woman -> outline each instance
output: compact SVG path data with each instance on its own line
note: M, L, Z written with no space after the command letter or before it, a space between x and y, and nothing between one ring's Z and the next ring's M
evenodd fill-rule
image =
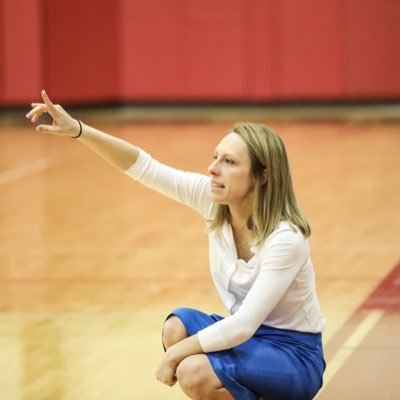
M194 309L182 308L172 311L165 321L162 336L165 353L156 372L157 379L170 386L178 382L185 393L192 399L234 399L303 400L312 399L322 385L322 377L325 367L321 339L325 321L320 311L315 288L314 275L307 238L310 234L310 227L295 198L285 148L280 138L266 126L252 124L238 124L216 146L209 170L210 177L176 170L154 160L147 153L124 141L85 125L69 116L60 106L54 106L43 90L42 95L44 103L34 103L27 116L34 124L45 111L53 117L53 126L39 125L36 129L41 132L70 136L78 139L127 174L145 185L195 209L204 217L208 225L212 279L229 314L225 319L215 314L208 315Z

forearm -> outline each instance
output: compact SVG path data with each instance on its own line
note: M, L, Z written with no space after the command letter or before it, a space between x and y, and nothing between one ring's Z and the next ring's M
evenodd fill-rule
M139 155L139 149L133 145L119 138L113 136L94 128L82 123L82 135L77 139L121 171L126 171L131 165L135 163Z
M166 354L166 358L168 362L176 368L180 363L181 361L190 356L196 354L200 354L204 353L203 349L202 349L197 335L193 335L188 337L168 348Z

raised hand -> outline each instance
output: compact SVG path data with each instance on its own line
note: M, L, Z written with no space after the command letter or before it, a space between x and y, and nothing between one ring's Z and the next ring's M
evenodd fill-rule
M32 110L26 114L26 118L32 121L32 123L36 123L42 115L44 113L48 113L53 119L52 125L38 125L36 128L37 131L46 133L74 137L78 137L81 132L81 124L75 119L70 116L60 105L55 105L53 104L44 90L42 90L41 95L44 103L32 103Z

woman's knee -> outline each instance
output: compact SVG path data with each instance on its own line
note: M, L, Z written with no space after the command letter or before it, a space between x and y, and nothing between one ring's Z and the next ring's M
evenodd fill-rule
M165 347L168 348L174 344L177 343L187 337L189 336L184 325L180 319L176 315L171 315L164 323L162 336L162 340Z
M177 379L183 391L191 397L194 398L207 398L209 393L222 386L212 369L211 365L208 359L205 355L194 355L186 358L180 363L176 371Z

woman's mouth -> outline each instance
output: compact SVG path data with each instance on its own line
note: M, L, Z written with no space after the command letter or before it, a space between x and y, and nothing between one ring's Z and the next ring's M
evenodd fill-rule
M222 189L226 187L222 184L215 182L211 182L211 188L214 189Z

